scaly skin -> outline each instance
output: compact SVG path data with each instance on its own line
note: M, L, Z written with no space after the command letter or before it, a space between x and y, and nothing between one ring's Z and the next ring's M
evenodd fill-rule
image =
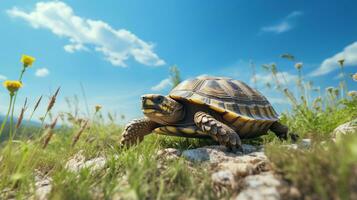
M235 152L236 150L242 151L242 144L239 135L231 128L225 124L215 119L215 118L208 114L203 112L197 112L194 116L194 121L197 126L203 131L211 136L214 140L218 141L221 145L225 145L226 146Z
M288 139L288 135L289 131L288 127L284 125L279 122L275 122L271 125L270 130L275 133L276 136L283 140L287 140ZM290 133L289 135L292 141L294 142L298 139L298 135L293 133Z
M159 126L156 122L154 122L147 118L144 118L140 119L135 119L130 122L126 125L122 134L122 137L120 142L121 146L130 146L141 142L144 138L144 136L150 134L153 130Z

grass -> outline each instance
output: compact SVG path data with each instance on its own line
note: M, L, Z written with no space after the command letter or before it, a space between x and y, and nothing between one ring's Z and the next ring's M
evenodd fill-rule
M163 136L148 136L142 144L127 150L118 148L119 135L121 128L114 125L110 127L101 126L94 126L95 131L87 131L74 147L72 147L70 134L71 130L56 130L56 134L47 149L42 149L35 143L13 143L11 157L3 157L0 166L1 190L8 188L17 192L19 199L33 195L35 176L34 169L53 178L53 187L51 195L51 199L95 199L99 196L105 199L111 198L115 195L122 196L130 196L136 199L152 198L157 199L172 199L194 197L202 199L215 198L216 194L211 190L209 170L188 165L185 160L181 159L170 161L164 161L156 156L156 152L160 149L167 147L170 142L174 146L184 148L201 146L203 141L196 140L189 144L186 139L176 138L167 138ZM107 158L106 170L90 173L88 169L84 169L78 174L70 172L64 168L66 161L80 150L84 150L84 155L88 159L102 155ZM3 147L1 155L6 155L7 149ZM89 142L90 137L95 139Z
M357 185L357 135L347 135L336 144L332 142L324 143L315 143L310 150L300 150L288 149L281 146L269 144L267 148L267 154L268 156L274 164L276 171L280 173L293 185L299 189L306 199L357 199L357 193L356 189Z
M118 145L123 126L115 124L117 120L113 114L108 114L109 121L104 119L103 114L98 106L93 107L93 113L82 117L78 115L78 98L73 102L67 98L68 107L73 111L60 113L57 117L50 111L55 104L59 89L52 96L41 121L42 127L25 125L12 129L6 125L0 146L0 199L6 199L12 197L19 199L27 199L33 197L35 193L35 179L38 174L52 178L52 188L49 199L110 199L118 197L125 199L229 199L234 192L229 190L219 194L212 189L210 166L190 163L182 158L171 160L166 160L156 155L159 150L170 147L183 150L213 144L213 141L151 135L147 136L141 144L129 149L121 149ZM299 134L301 138L311 138L313 142L311 148L294 150L283 146L291 141L281 141L271 134L255 139L242 141L255 145L265 144L266 153L272 162L276 172L281 175L289 184L298 188L305 199L356 199L357 175L357 134L343 137L336 143L331 142L330 134L334 128L357 117L357 97L340 96L338 91L346 89L327 88L324 96L318 96L313 99L313 95L308 93L309 88L301 73L302 63L298 67L299 79L296 84L299 94L293 94L279 79L279 74L276 64L263 66L270 72L276 82L276 88L290 100L292 107L290 112L282 114L281 121L289 126L292 131ZM103 156L108 160L103 170L93 171L82 169L79 173L71 172L65 168L66 162L81 150L87 159ZM175 82L180 81L179 72L177 68L171 72ZM37 102L34 109L29 109L31 118L39 104ZM11 129L17 134L14 138L9 137ZM63 125L58 125L56 121L61 121Z

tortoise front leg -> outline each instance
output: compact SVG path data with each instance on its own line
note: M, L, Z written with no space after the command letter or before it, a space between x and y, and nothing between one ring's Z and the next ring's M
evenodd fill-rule
M234 151L238 151L236 150L242 151L242 144L239 135L231 128L225 124L215 119L215 118L208 114L203 112L197 112L194 116L194 121L197 126L204 132L210 135L214 140L218 141L221 145L225 145L226 146L230 149Z
M130 122L125 126L120 143L121 143L121 146L129 146L140 142L143 140L144 136L149 134L156 128L160 125L156 123L147 118L143 118L141 119L135 119Z

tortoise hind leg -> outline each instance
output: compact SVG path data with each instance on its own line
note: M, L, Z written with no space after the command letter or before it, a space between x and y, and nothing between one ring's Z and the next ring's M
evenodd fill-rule
M289 134L289 131L288 127L284 125L277 121L278 122L275 122L270 126L270 130L276 134L276 136L283 140L287 140L289 136L293 142L297 141L299 135L292 133Z
M144 136L149 134L160 125L155 122L154 122L147 118L143 118L141 119L135 119L130 122L125 126L120 143L121 146L129 146L140 142L143 140Z
M208 114L203 112L197 112L194 116L194 121L197 126L204 132L211 136L214 140L218 141L221 145L224 145L234 152L238 150L242 152L242 144L239 135L231 128L225 124L215 119L215 118Z

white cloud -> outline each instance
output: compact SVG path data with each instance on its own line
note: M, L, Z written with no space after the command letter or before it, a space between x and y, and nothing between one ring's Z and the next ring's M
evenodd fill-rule
M49 70L46 68L39 68L38 70L37 68L35 75L38 77L45 77L49 75Z
M343 59L345 59L344 64L344 66L353 66L357 65L357 42L355 42L345 47L343 51L338 53L331 57L324 60L320 66L320 67L315 70L308 75L313 76L319 76L327 74L337 69L338 69L339 65L338 60Z
M0 80L6 80L8 78L5 76L0 74Z
M335 80L342 79L343 78L343 74L341 73L340 73L333 78Z
M171 80L169 78L165 78L167 79L164 79L159 83L151 88L151 90L156 91L160 91L170 86L172 86Z
M289 19L303 15L303 12L299 11L294 11L290 13L285 19Z
M292 12L277 24L269 26L262 27L261 30L261 31L266 32L270 32L278 34L286 32L290 30L294 27L293 22L293 20L302 15L303 13L300 11L294 11Z
M64 50L69 53L74 53L74 52L83 50L88 51L88 47L87 49L83 44L79 44L79 43L77 44L69 44L64 46Z
M213 75L205 74L201 74L196 77L199 78L211 77Z
M285 32L291 29L292 28L290 24L288 22L284 21L280 23L272 26L263 27L262 30L262 31L267 32L281 33Z
M134 34L125 29L115 29L103 21L88 19L76 16L72 8L66 4L60 1L53 1L51 2L40 2L36 4L36 8L30 12L26 12L15 7L7 11L8 15L15 18L20 18L30 23L32 27L37 29L41 28L50 30L55 35L69 39L69 43L63 47L66 52L73 53L77 51L88 50L92 48L96 51L102 53L104 56L105 60L109 61L112 65L125 67L126 65L125 61L131 57L135 59L139 63L150 66L157 66L164 65L166 61L162 60L153 50L155 46L142 40Z

